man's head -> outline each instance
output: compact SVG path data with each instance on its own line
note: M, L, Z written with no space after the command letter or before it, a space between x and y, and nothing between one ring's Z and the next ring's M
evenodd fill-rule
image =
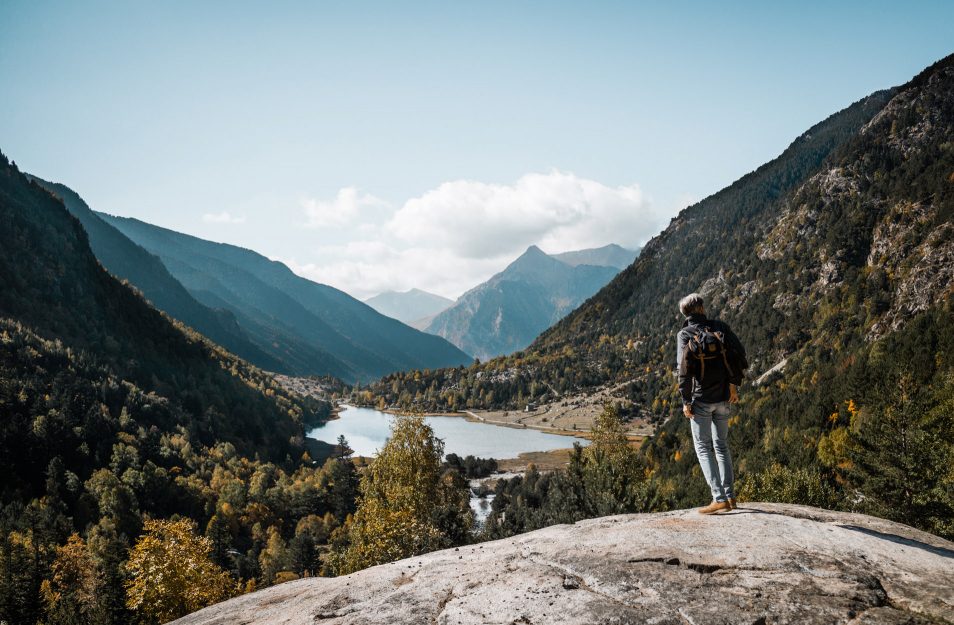
M704 314L704 301L701 295L697 293L692 293L681 299L679 303L680 312L687 317L692 314Z

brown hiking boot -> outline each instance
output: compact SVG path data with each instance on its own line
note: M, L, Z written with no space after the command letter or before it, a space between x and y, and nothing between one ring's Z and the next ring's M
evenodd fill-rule
M736 498L728 498L728 502L731 509L734 510L738 508Z
M698 509L699 514L714 514L723 511L730 511L731 509L729 502L719 502L713 501L712 503L705 507Z

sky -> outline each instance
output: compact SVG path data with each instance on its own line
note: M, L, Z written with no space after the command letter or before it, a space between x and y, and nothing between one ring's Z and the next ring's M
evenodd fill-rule
M777 155L807 128L873 91L900 84L954 50L954 2L493 2L48 2L0 0L0 149L26 172L73 187L93 209L138 219L211 240L244 246L286 263L297 273L363 298L385 290L423 289L453 298L499 271L532 244L552 253L616 243L633 248L657 234L682 207L708 196Z

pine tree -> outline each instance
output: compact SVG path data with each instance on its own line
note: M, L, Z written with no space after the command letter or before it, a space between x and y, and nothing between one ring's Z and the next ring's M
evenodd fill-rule
M924 392L914 393L910 377L904 375L898 384L895 395L883 409L870 412L853 435L849 453L853 466L849 475L851 483L861 496L860 507L867 512L950 537L954 528L951 520L954 516L954 478L951 468L954 463L954 431L951 414L954 409L954 377L949 377L945 386L934 393L935 398Z
M290 565L288 548L277 527L272 526L267 529L267 541L259 556L259 562L263 587L275 582L276 574L289 569Z

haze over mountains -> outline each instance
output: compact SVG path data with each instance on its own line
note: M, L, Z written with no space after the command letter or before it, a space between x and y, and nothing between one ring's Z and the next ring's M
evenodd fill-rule
M384 292L365 301L381 313L400 320L416 328L444 337L464 351L483 359L512 352L526 346L541 332L603 286L615 273L633 262L639 253L614 244L599 247L547 255L534 245L501 272L467 292L455 301L414 288L406 292Z
M253 251L226 244L214 243L135 220L98 213L100 217L147 250L159 257L170 272L194 297L205 305L230 311L256 344L284 362L293 373L330 374L347 381L374 379L389 371L420 367L453 366L471 361L469 356L442 339L418 331L379 313L340 290L299 277L283 264L269 259Z
M483 359L524 349L539 334L596 292L623 268L634 260L638 253L613 245L597 249L576 251L550 256L534 245L502 271L486 282L466 292L449 308L441 312L426 326L425 331L442 336L465 351Z
M134 220L95 212L68 186L30 177L62 200L69 211L79 219L89 234L91 248L106 269L138 288L155 306L189 325L237 355L267 370L293 374L333 375L346 381L371 380L397 370L446 366L470 362L469 353L484 359L518 350L605 284L617 271L631 263L638 253L614 245L547 256L535 246L491 280L465 293L457 302L419 290L383 293L366 301L379 315L341 291L300 278L283 265L246 249L207 241ZM446 339L459 349L454 348L415 329ZM413 330L391 322L398 319Z
M587 249L553 254L549 255L571 266L586 265L615 267L621 270L631 265L639 254L639 250L630 250L616 244L610 244L599 248Z
M455 301L450 299L415 288L403 292L387 291L366 299L365 303L384 315L397 319L421 330L420 321L433 316L452 305Z
M268 370L283 371L288 367L284 362L256 346L238 324L233 314L223 309L205 306L196 300L169 272L160 259L133 242L115 228L96 215L76 192L64 185L46 181L35 176L26 176L61 199L69 212L79 220L88 235L90 247L97 258L110 273L134 285L156 307L193 328L235 354Z
M332 375L348 382L372 380L388 372L407 368L446 366L469 362L469 356L441 339L419 332L380 314L341 291L296 276L287 267L246 249L214 243L128 219L93 212L77 193L67 186L30 176L32 180L60 198L87 231L91 247L100 262L114 275L131 283L157 308L180 320L237 355L266 370L297 375Z

